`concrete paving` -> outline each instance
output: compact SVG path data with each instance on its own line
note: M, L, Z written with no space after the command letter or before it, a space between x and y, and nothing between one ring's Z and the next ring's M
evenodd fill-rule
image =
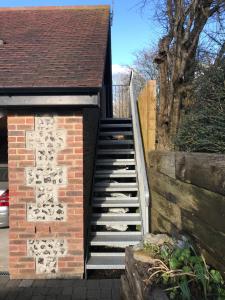
M1 228L0 231L0 272L4 271L8 271L8 256L9 250L8 239L8 235L9 229L7 228Z
M10 280L8 276L0 276L0 300L121 300L121 283L119 279L85 280L72 279L66 280L20 280Z

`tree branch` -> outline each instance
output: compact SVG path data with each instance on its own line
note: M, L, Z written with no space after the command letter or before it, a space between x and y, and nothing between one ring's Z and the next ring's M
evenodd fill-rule
M225 59L224 55L225 57L225 40L223 44L221 47L220 51L219 51L217 56L215 60L215 64L219 64L221 61Z

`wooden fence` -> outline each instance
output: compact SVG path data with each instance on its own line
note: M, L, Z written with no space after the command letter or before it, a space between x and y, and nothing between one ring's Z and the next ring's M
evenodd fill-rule
M225 273L225 172L225 155L194 153L172 152L153 151L148 154L148 169L149 181L151 189L151 228L152 232L166 232L171 233L184 232L195 238L201 247L202 251L208 262L221 270Z
M156 82L155 80L152 80L148 81L145 87L141 92L139 96L138 102L138 106L141 126L142 135L145 151L145 156L147 159L147 155L149 151L155 150L156 132Z

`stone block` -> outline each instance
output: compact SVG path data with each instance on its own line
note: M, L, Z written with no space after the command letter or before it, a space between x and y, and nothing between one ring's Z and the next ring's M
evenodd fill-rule
M67 244L65 240L45 239L47 240L28 240L27 247L28 256L35 257L36 261L36 270L37 274L55 274L58 270L58 258L66 255L67 253Z

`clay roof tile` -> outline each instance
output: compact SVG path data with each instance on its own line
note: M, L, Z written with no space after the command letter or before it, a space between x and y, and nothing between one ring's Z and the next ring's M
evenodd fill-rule
M73 87L77 88L82 87L98 87L102 86L109 29L110 15L109 6L75 6L71 7L43 7L21 8L0 8L0 40L4 42L0 44L0 88L27 88L34 87L38 88L53 87Z

